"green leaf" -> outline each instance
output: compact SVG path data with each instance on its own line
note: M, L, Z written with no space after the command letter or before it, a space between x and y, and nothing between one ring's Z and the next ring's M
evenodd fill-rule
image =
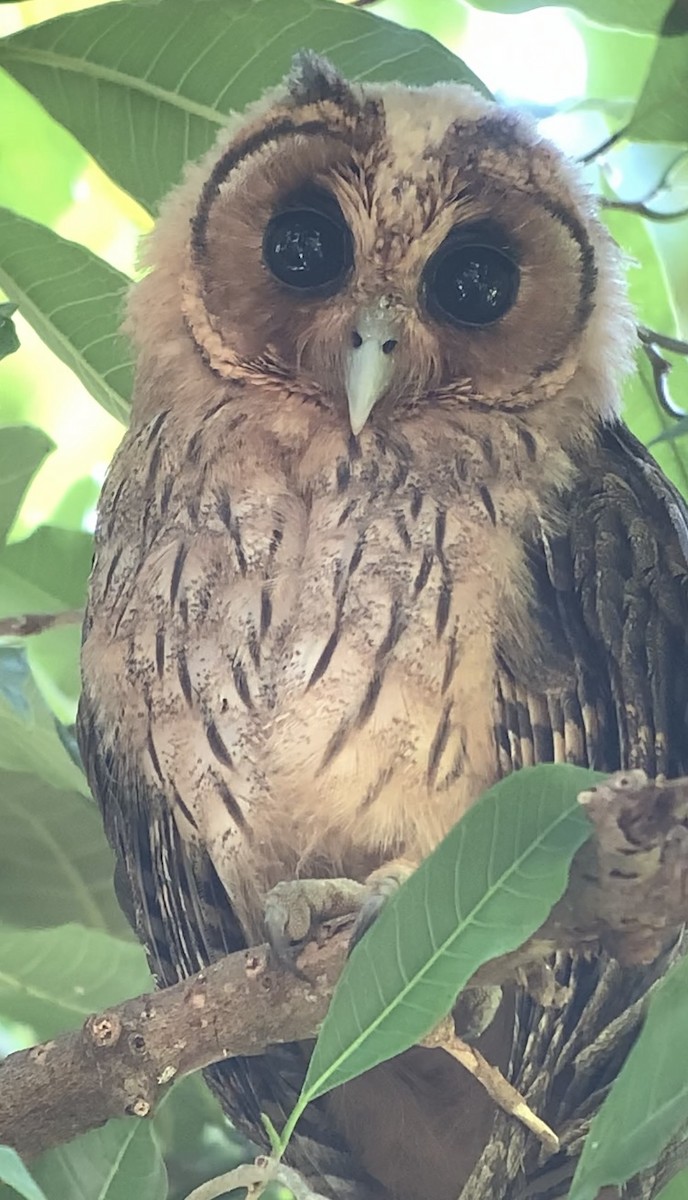
M0 122L0 205L47 224L53 224L74 201L73 186L88 164L87 155L72 136L55 122L47 118L40 104L4 72L0 72L0 112L12 115L10 119Z
M0 617L28 613L51 613L84 606L93 550L93 540L90 534L56 527L43 526L37 529L26 539L13 543L0 551Z
M29 426L0 426L0 545L4 542L13 523L25 493L33 477L46 457L54 448L54 444L43 431Z
M456 997L482 963L518 947L541 924L565 888L570 860L592 830L577 799L580 792L596 784L604 775L570 765L552 764L519 770L486 792L431 854L384 909L375 924L355 948L335 992L312 1056L300 1098L283 1132L282 1145L286 1143L303 1109L310 1101L415 1044L451 1009Z
M51 521L57 526L77 530L81 530L85 527L92 517L97 504L100 491L99 485L91 475L85 475L75 481L62 496L51 517Z
M666 37L660 39L646 80L625 135L639 141L684 142L688 140L688 105L685 100L688 95L688 32L682 36Z
M28 663L34 680L42 696L60 724L69 727L75 724L81 684L80 668L81 628L79 622L51 628L27 638L24 642ZM64 733L63 728L60 732L63 739ZM77 754L77 765L81 765Z
M74 922L90 928L109 931L121 937L129 937L129 930L116 899L113 884L114 859L105 839L100 814L94 803L78 793L59 791L32 775L0 771L0 920L16 927L48 927Z
M688 1169L685 1169L674 1176L672 1180L664 1187L657 1197L657 1200L688 1200Z
M655 1164L672 1136L688 1122L688 979L688 959L684 959L674 966L652 996L643 1028L608 1096L590 1128L570 1192L570 1200L594 1200L600 1189L608 1184L620 1185L643 1169Z
M17 303L22 314L43 340L74 373L109 413L121 421L127 421L133 378L131 351L127 341L118 331L122 320L124 299L131 280L84 247L60 237L49 229L5 209L0 209L0 287Z
M243 1161L249 1161L253 1157L248 1143L230 1124L199 1072L177 1080L155 1111L154 1126L173 1186L172 1195L180 1200L207 1180L226 1173Z
M0 925L0 1014L6 1019L20 1022L31 1027L40 1040L48 1039L63 1031L77 1027L88 1015L151 989L152 985L143 950L138 944L122 940L102 931L71 924L45 930L29 930Z
M10 1186L14 1193L27 1200L46 1200L45 1194L32 1178L23 1162L15 1150L8 1146L0 1145L0 1181Z
M661 29L667 13L672 5L672 0L589 0L567 0L566 7L574 9L593 22L643 32L657 32ZM518 14L538 8L553 6L561 7L561 0L469 0L473 8L509 14Z
M163 0L155 5L121 1L65 15L18 32L0 43L0 65L37 97L52 116L70 129L113 179L151 211L181 174L183 164L209 149L229 112L242 108L287 74L293 54L305 46L328 55L349 78L427 84L444 78L483 86L464 64L429 36L383 21L369 13L324 0Z
M0 303L0 360L16 352L19 348L20 343L12 318L13 313L16 311L16 305L9 303Z
M67 753L54 717L42 698L32 677L24 648L20 646L0 645L0 769L33 774L55 787L69 791L76 790L87 796L89 792L84 775Z
M51 1200L164 1200L167 1195L167 1174L152 1126L147 1121L131 1119L112 1120L104 1127L80 1136L68 1144L45 1153L31 1164L37 1179L46 1189Z

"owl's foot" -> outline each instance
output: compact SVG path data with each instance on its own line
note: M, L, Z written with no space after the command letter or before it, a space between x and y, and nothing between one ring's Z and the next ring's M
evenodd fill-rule
M367 886L347 878L287 880L276 885L267 895L264 908L264 921L267 939L276 960L282 967L293 971L298 954L318 924L356 912L366 900Z
M417 864L405 859L396 859L378 868L368 876L359 910L350 941L349 954L375 921L388 901L416 869Z

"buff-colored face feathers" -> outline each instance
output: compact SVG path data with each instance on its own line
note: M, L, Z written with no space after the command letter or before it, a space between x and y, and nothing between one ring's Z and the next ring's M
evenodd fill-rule
M426 89L347 84L328 63L304 53L284 84L231 124L208 159L195 168L164 208L147 256L154 270L135 291L130 325L139 341L142 377L161 379L184 401L182 380L189 377L211 397L220 382L254 380L263 387L297 390L307 399L336 411L357 435L365 423L395 420L433 403L526 409L563 394L593 396L601 416L612 410L633 334L619 278L618 253L601 225L577 171L527 121L488 102L468 87L441 85Z

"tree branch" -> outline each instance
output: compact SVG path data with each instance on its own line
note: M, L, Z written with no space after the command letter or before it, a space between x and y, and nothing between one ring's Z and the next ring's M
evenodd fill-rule
M55 614L35 613L23 614L0 619L0 637L14 637L35 635L49 629L64 625L82 623L84 614L82 609L63 611Z
M272 963L266 945L233 954L174 987L128 1001L87 1020L82 1028L31 1049L11 1054L0 1065L0 1139L28 1158L120 1115L149 1116L172 1079L232 1056L260 1054L270 1044L303 1040L316 1035L345 960L352 918L344 918L324 926L299 956L300 974L284 972ZM580 799L594 827L594 835L574 857L567 891L542 927L520 948L480 967L470 985L484 987L523 978L525 969L555 951L604 947L624 963L650 963L688 918L688 779L649 783L642 771L619 773Z
M662 334L643 326L638 326L638 336L645 354L650 364L656 396L660 407L671 417L677 420L684 418L688 413L673 400L668 384L668 378L673 365L657 350L658 346L672 353L688 355L688 342Z

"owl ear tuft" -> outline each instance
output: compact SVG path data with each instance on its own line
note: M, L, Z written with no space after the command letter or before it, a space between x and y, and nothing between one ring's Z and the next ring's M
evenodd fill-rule
M357 99L351 86L327 59L310 50L302 50L294 56L291 69L286 81L290 97L295 105L299 106L330 101L349 111L359 107Z

